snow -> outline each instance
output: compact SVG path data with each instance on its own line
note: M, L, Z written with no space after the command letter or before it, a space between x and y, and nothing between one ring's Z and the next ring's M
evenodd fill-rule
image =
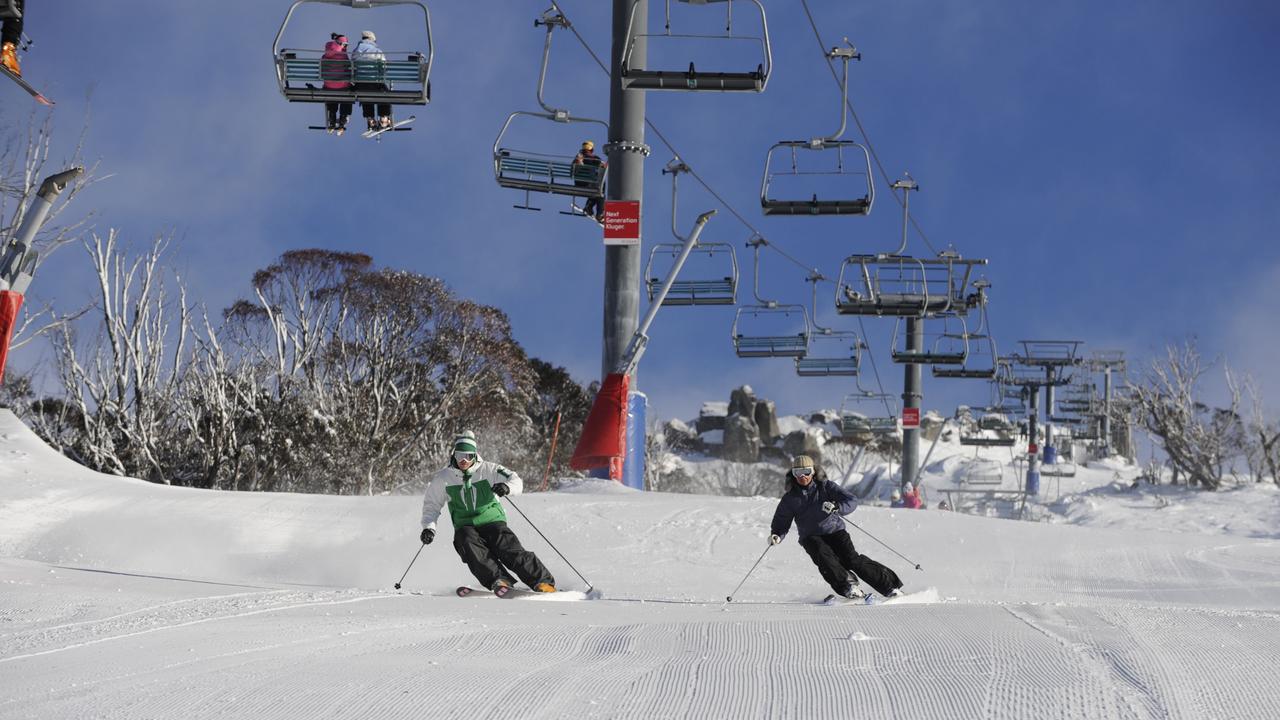
M604 595L603 601L553 602L454 597L453 587L474 581L452 551L448 526L416 558L399 592L392 589L418 551L419 498L227 493L175 488L89 473L44 446L6 410L0 415L0 717L115 717L394 718L399 717L776 718L1280 718L1280 687L1273 678L1280 647L1280 497L1274 485L1252 485L1205 493L1130 484L1137 470L1111 462L1082 464L1075 477L1051 480L1030 504L1037 523L955 512L892 510L870 501L849 517L858 550L895 568L919 601L827 607L815 604L829 592L792 536L766 552L767 525L777 498L642 493L598 481L571 482L562 491L509 498ZM935 506L940 488L964 486L957 474L974 452L943 442L936 448L921 483ZM510 525L570 591L588 587L516 511ZM759 565L728 604L724 600L764 552Z
M702 403L699 414L703 417L723 417L728 415L729 402L725 401L708 401Z

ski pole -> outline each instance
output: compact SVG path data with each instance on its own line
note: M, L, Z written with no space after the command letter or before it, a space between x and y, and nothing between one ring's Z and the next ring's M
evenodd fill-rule
M504 498L526 521L578 576L588 587L587 594L590 595L594 590L593 586L567 559L528 517L512 500L509 495Z
M848 519L844 516L840 516L843 521L867 535L880 544L909 563L913 565L915 569L922 570L921 566L907 558L893 548L877 538L873 535Z
M768 551L774 546L771 542L770 544L766 546L765 550L751 568L743 579L729 596L726 597L726 602L732 602L733 598L733 595L737 593L749 577L764 558Z
M398 590L401 588L401 584L414 563L415 563L422 550L426 547L426 543L423 543L416 553L406 569L400 580L394 584L394 588Z

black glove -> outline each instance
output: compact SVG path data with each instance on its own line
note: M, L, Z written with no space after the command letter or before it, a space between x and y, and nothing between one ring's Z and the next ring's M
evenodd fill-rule
M510 493L510 488L506 483L500 482L492 485L492 490L495 495L499 497L505 496Z
M424 528L421 533L420 538L421 542L425 545L431 543L435 536L435 531L430 528Z

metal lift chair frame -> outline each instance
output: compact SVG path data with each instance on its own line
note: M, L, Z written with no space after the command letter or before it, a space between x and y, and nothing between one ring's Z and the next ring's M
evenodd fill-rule
M624 89L643 90L745 92L764 92L772 69L771 47L765 10L760 0L745 0L755 5L760 14L762 33L760 37L733 35L732 0L677 0L690 5L705 5L720 2L726 2L726 33L722 35L671 34L670 0L666 0L666 21L663 33L634 34L638 4L633 4L628 20L626 36L627 40L620 62L621 83ZM691 61L687 69L675 70L653 70L633 67L632 58L638 41L657 38L707 40L757 41L761 44L763 60L753 72L717 72L699 71Z

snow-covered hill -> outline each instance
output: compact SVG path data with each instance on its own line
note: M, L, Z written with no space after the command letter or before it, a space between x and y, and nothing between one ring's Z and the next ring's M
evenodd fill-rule
M1280 688L1272 677L1280 651L1280 495L1273 484L1193 494L1130 485L1122 470L1103 465L1047 485L1034 510L1050 522L1021 522L954 512L893 510L868 504L849 518L924 569L920 570L854 529L859 550L894 567L912 591L936 587L938 603L832 607L811 604L828 592L794 538L769 551L730 605L723 601L762 553L775 499L641 493L594 481L512 500L605 596L604 600L570 603L452 597L452 588L471 580L449 545L449 529L418 557L399 592L392 589L417 550L417 497L364 498L220 493L166 487L90 473L52 452L6 411L0 415L0 717L483 717L1280 718ZM942 488L965 486L961 453L939 444L923 480L935 506ZM553 570L564 589L587 586L515 511L510 524Z

